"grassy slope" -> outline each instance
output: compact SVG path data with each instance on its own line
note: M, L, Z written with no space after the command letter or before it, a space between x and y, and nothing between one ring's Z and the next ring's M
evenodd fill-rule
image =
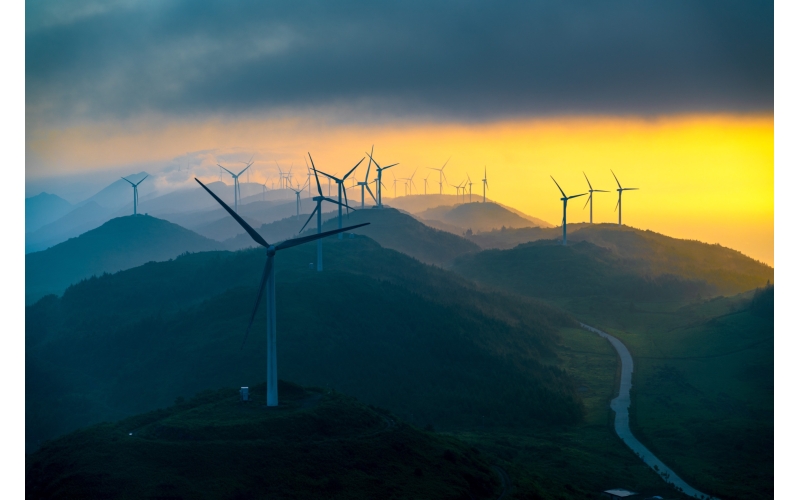
M251 403L240 403L236 389L202 393L188 402L180 401L168 408L110 423L97 425L54 440L26 460L26 494L28 498L279 498L496 498L499 482L483 456L454 439L416 430L386 412L365 406L339 394L281 383L282 407L268 410L264 407L263 386L253 388Z
M167 260L187 251L205 251L220 248L219 244L184 228L160 219L140 215L113 219L97 228L43 251L26 255L26 302L30 302L49 293L61 293L66 287L83 279L106 272L111 273L143 264L150 261Z
M570 323L565 315L534 301L483 292L449 272L421 264L394 251L383 249L367 238L325 241L326 272L309 271L307 263L314 260L315 246L306 244L280 253L276 260L279 343L281 377L303 383L334 387L371 403L382 405L419 424L468 425L478 420L507 425L528 423L531 419L575 422L582 413L570 381L560 369L550 366L557 327ZM170 262L153 263L114 275L87 281L69 289L60 300L50 296L26 310L26 412L28 441L47 438L101 419L116 418L160 406L177 397L210 387L248 385L264 379L264 307L256 317L254 331L243 352L240 347L264 257L260 251L187 255Z

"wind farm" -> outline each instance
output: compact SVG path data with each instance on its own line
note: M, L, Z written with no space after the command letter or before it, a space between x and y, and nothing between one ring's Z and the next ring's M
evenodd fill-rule
M599 498L737 500L791 496L776 485L776 470L783 461L775 437L775 356L786 350L775 342L775 290L786 282L774 264L774 199L773 19L781 18L770 3L691 6L680 4L375 4L366 9L335 9L319 5L110 3L90 8L45 2L25 10L24 174L25 242L21 306L9 350L25 369L8 380L23 380L24 403L9 406L25 423L12 462L24 458L25 473L15 478L29 498L545 499Z

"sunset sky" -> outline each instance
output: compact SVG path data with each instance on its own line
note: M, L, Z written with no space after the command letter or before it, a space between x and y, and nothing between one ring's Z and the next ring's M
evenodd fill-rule
M770 2L419 2L345 3L311 2L259 3L149 2L123 1L102 3L77 1L26 3L26 197L47 190L76 202L124 173L146 170L157 177L158 189L174 189L189 183L190 174L216 180L215 162L256 158L254 181L275 175L274 161L300 166L308 150L320 168L341 172L355 164L374 143L377 161L400 162L394 174L410 175L417 167L416 184L421 193L425 176L451 158L445 172L454 185L471 175L474 195L479 194L483 167L487 166L491 198L553 223L560 222L559 192L548 176L553 175L569 195L585 192L584 171L596 189L615 189L611 168L625 186L642 188L624 195L624 222L635 227L728 246L773 265L773 8ZM595 197L595 221L615 221L616 192ZM569 206L569 221L589 221L581 199ZM437 174L429 176L428 192L438 191Z

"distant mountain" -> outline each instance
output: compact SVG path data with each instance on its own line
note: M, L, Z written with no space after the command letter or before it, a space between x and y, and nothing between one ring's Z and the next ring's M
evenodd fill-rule
M550 227L551 225L539 219L529 220L495 203L480 203L476 202L449 206L440 206L415 214L422 219L440 221L460 228L464 230L471 229L472 233L490 231L494 229L529 227L533 226L540 227Z
M74 208L72 204L56 195L43 192L35 196L29 197L25 199L25 229L26 233L33 231L64 216Z
M238 401L238 389L208 391L164 409L84 429L48 443L26 459L26 494L28 498L188 498L196 499L245 498L373 498L497 499L501 484L484 455L456 439L413 428L385 410L367 406L343 394L320 389L307 389L280 381L281 408L265 412L264 385L251 387L252 400L246 403Z
M451 272L424 264L362 236L324 240L325 271L320 273L307 266L315 260L316 244L305 244L280 252L275 261L278 312L279 374L284 379L352 394L364 402L385 407L417 425L529 425L533 420L570 424L581 420L582 408L573 382L559 366L555 351L559 328L573 323L565 314L532 299L484 291ZM248 341L241 347L265 259L263 250L194 253L81 282L68 288L62 297L46 297L26 309L26 431L29 442L46 439L80 427L169 405L175 398L209 388L254 385L264 381L265 320L263 303Z
M26 254L32 252L43 250L71 238L98 227L111 217L112 209L101 206L93 201L78 206L68 213L55 221L41 227L35 231L26 234Z
M580 227L568 236L569 244L564 248L558 239L545 239L519 245L509 250L488 250L458 259L453 268L466 276L481 282L526 295L548 298L600 295L635 300L661 300L686 299L719 294L735 294L764 285L769 280L774 281L774 269L731 249L689 240L680 240L655 233L612 224L597 224Z
M245 234L244 230L240 224L227 213L223 217L217 220L194 228L194 231L203 236L219 241L223 241L234 237L239 234ZM240 215L246 222L253 227L258 227L260 222L245 215Z
M140 197L140 203L141 213L146 213L163 218L167 214L183 214L204 211L216 210L219 206L215 200L208 195L196 182L192 181L192 186L156 196L148 197ZM218 181L205 184L208 188L223 200L233 206L233 186ZM209 219L204 222L210 222L215 219Z
M308 219L309 214L302 214L299 216L292 216L267 224L263 224L257 227L253 226L264 238L267 242L272 243L279 242L297 236L300 230ZM242 230L237 236L224 241L223 243L226 249L231 250L238 250L246 248L253 248L259 246ZM330 211L322 213L322 219L324 222L335 215L335 211ZM316 228L316 222L314 218L307 227ZM230 216L227 217L232 220Z
M43 251L26 254L26 304L50 293L60 294L68 286L88 277L109 273L137 266L150 261L167 260L187 251L194 252L220 249L220 244L169 222L143 215L114 218L101 226Z
M561 227L525 227L513 229L511 228L499 229L478 233L474 233L467 238L484 249L500 249L504 250L513 248L520 244L545 239L559 239L563 236ZM578 223L569 223L567 226L568 236L588 224Z
M366 235L378 242L381 246L402 252L425 263L442 266L449 265L456 257L481 250L477 245L459 236L429 227L407 214L389 207L382 209L368 209L351 212L349 218L344 218L343 226L359 224L365 222L370 222L369 226L357 229L353 233ZM338 228L338 218L330 218L323 225L323 231Z

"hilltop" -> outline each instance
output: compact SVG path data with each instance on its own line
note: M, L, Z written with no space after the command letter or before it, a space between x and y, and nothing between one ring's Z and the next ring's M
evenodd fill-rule
M385 410L369 407L339 393L280 382L281 406L267 409L264 405L264 384L251 388L252 401L242 402L236 389L206 391L185 402L181 398L168 408L84 429L50 442L26 459L26 497L31 498L322 498L496 498L501 484L489 464L478 452L455 439L424 432L407 425Z
M490 202L484 203L474 202L476 203L467 203L450 206L441 206L423 211L416 214L419 218L426 220L440 221L460 228L462 233L469 228L473 233L490 231L494 229L532 227L550 227L552 225L540 219L523 217L509 210L498 204Z
M569 245L565 248L560 246L552 233L558 229L544 229L497 231L488 235L518 234L523 232L542 238L507 250L486 250L472 259L466 258L461 260L458 267L465 275L519 292L537 296L578 293L591 287L596 291L635 297L634 289L647 289L659 296L667 296L654 290L670 282L677 287L679 280L683 282L685 297L691 297L690 288L701 294L737 294L763 285L769 280L774 282L774 269L729 248L695 241L674 238L650 231L612 224L575 224L568 234ZM627 293L614 288L627 280ZM700 288L688 286L692 282L706 284ZM480 239L484 234L475 235L472 239ZM554 267L543 263L552 261ZM640 281L640 285L633 285L633 281Z
M212 250L220 248L220 244L167 221L144 215L138 215L112 219L99 227L40 252L26 254L26 304L50 293L60 294L68 286L91 276L115 272L140 265L147 262L171 259L182 253Z
M29 197L25 199L25 229L26 233L33 231L65 215L75 207L72 204L56 195L43 192L35 196Z
M554 350L559 327L573 323L566 315L539 302L500 293L487 293L452 273L419 262L393 250L385 249L366 237L324 240L325 272L318 273L307 265L315 260L316 245L302 245L282 252L275 258L281 377L307 385L328 386L388 409L419 425L526 425L533 421L576 422L582 417L581 403L569 378L558 366ZM264 262L263 250L214 252L192 254L85 281L69 288L61 298L47 297L26 309L26 432L30 443L99 421L118 418L163 406L179 395L264 379L264 305L256 316L254 330L242 350L242 341Z

